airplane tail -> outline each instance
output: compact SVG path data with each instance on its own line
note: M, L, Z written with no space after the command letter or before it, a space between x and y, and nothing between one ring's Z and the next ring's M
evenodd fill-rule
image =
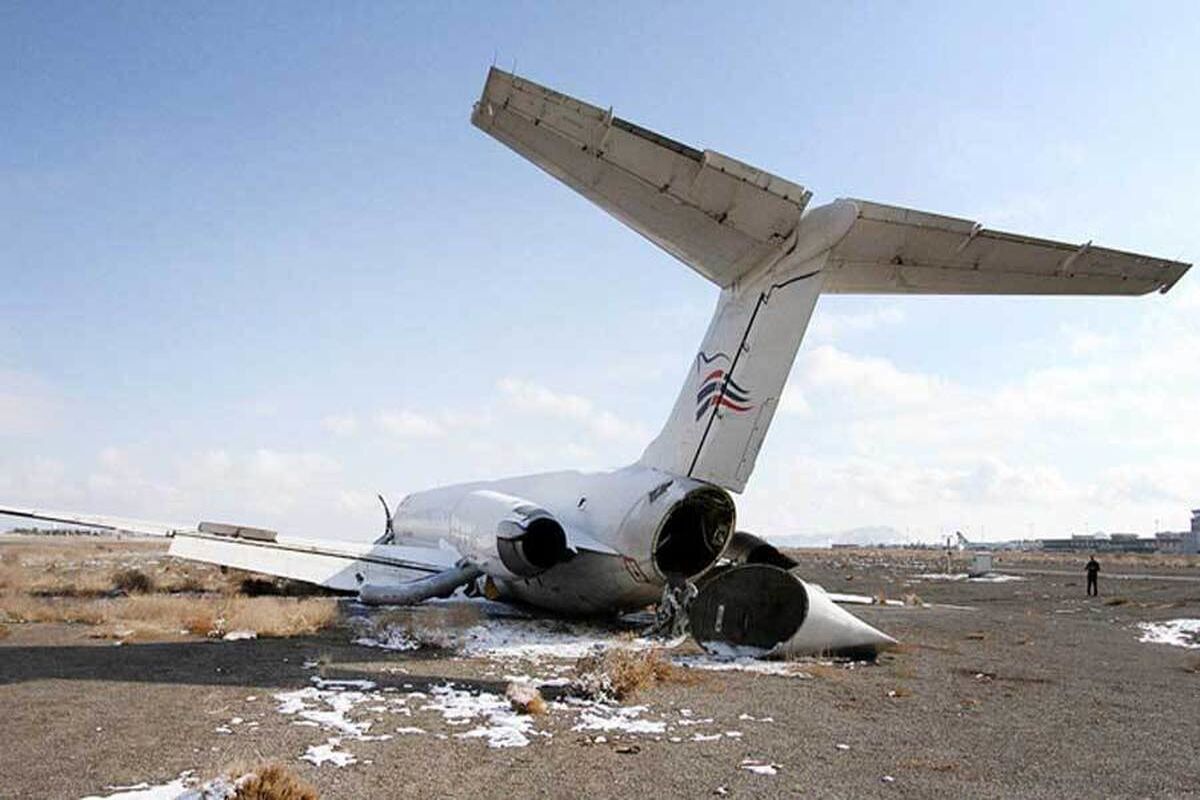
M853 222L856 213L851 203L834 203L806 214L799 227L799 245L756 274L745 276L723 290L703 342L687 372L680 394L664 428L648 447L638 463L713 483L735 492L742 492L749 478L824 283L830 241L836 241Z
M819 293L988 294L1139 294L1170 289L1190 265L1085 244L1076 245L990 230L973 221L858 200L841 200L806 212L811 193L807 188L712 150L699 150L615 116L611 108L598 107L492 67L471 118L475 126L517 152L721 288L718 306L666 426L645 452L640 463L741 491L747 482Z

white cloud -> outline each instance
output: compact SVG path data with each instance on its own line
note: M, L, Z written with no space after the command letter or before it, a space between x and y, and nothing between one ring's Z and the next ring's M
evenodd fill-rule
M1063 535L1088 529L1151 531L1157 518L1165 529L1186 527L1188 509L1200 502L1200 365L1200 333L1186 297L1174 303L1149 306L1136 326L1062 327L1056 339L1027 349L1045 360L999 382L967 381L906 369L891 360L825 345L803 352L791 381L802 393L818 426L785 422L771 436L794 437L789 444L773 439L740 507L747 525L784 534L881 524L913 528L927 536L968 526L990 538Z
M897 406L909 406L925 404L936 398L940 398L951 389L949 382L934 376L902 371L884 358L852 355L832 345L821 345L806 352L802 365L802 373L805 386L848 393L860 404Z
M431 438L440 437L445 434L445 427L434 418L409 410L381 411L376 418L378 426L384 431L394 436L402 438Z
M357 431L358 425L358 421L356 416L352 414L335 414L324 417L321 421L321 426L327 431L339 436L348 436L352 435Z
M886 306L857 312L846 312L828 311L818 308L811 322L806 335L819 340L833 340L848 334L872 331L881 327L899 325L905 320L905 314L902 308L894 306Z
M557 392L534 382L512 377L505 377L498 382L497 386L513 409L526 413L538 414L579 423L593 436L601 440L611 440L631 442L644 442L649 439L646 430L640 424L627 422L611 412L598 409L592 400L578 395Z

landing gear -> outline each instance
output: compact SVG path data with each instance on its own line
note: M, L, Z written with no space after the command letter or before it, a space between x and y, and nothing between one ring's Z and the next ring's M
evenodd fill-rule
M656 610L655 622L649 631L649 635L671 640L686 636L689 632L689 611L692 603L698 595L698 590L694 583L680 577L671 577L664 588L662 596Z

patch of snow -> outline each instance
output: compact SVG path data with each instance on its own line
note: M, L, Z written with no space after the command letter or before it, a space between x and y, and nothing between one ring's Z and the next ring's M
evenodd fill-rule
M328 740L327 744L310 746L300 758L317 766L329 763L340 768L357 762L357 758L353 754L343 750L336 749L342 741L335 737Z
M513 710L508 700L500 695L489 692L472 693L466 690L455 689L451 684L432 687L430 702L422 706L421 710L437 711L449 725L462 725L479 720L478 725L467 732L455 734L455 738L483 738L491 748L523 747L530 743L529 737L533 732L533 723L529 716L520 714Z
M1025 580L1025 578L1015 575L1000 573L990 573L971 577L968 573L926 573L913 576L917 579L931 581L961 581L987 583L999 583Z
M771 776L777 775L781 765L758 759L753 759L747 758L742 761L738 768L757 774Z
M253 640L257 638L257 632L250 630L237 630L226 633L222 638L226 641Z
M154 785L144 782L126 786L110 786L105 788L116 793L100 796L88 796L81 800L231 800L235 797L240 779L232 782L224 778L217 778L200 786L191 769L180 774L178 778L166 784Z
M626 639L617 638L618 629L585 623L567 623L557 620L506 617L501 619L490 619L459 630L438 629L438 633L448 647L470 657L541 659L575 659L616 646L638 649L653 647L672 646L679 643L646 638ZM420 646L411 633L409 627L394 626L355 639L354 643L363 646L403 651L416 649Z
M295 715L301 719L294 724L325 727L356 738L363 738L371 725L371 721L355 722L346 715L356 706L372 698L361 691L340 690L336 687L356 685L368 688L375 685L368 681L327 681L314 677L315 686L274 695L281 704L276 708L279 713L290 716Z
M408 628L397 626L392 626L374 636L364 636L353 640L353 644L368 647L372 647L392 651L414 651L420 649L421 645L412 635Z
M674 664L684 668L717 671L740 671L765 675L804 678L812 677L805 670L806 663L793 661L766 661L746 656L726 657L711 655L690 655L671 658Z
M1138 628L1143 632L1139 641L1145 643L1163 644L1190 649L1200 648L1200 619L1188 619L1184 618L1155 623L1147 622L1138 624Z
M641 719L639 717L648 710L646 706L619 707L597 701L570 700L565 705L580 709L579 721L572 729L576 731L599 731L635 734L661 734L666 732L666 722Z
M186 774L166 784L154 786L144 782L128 786L111 786L107 788L117 792L105 795L89 795L81 800L174 800L189 789L191 783Z

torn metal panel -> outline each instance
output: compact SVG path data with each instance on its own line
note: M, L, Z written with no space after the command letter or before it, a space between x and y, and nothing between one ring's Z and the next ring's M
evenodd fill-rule
M894 639L837 606L821 587L804 582L785 569L767 564L747 564L727 569L705 583L689 611L689 622L693 636L704 648L715 651L731 651L771 658L811 655L843 655L873 654L895 643Z

